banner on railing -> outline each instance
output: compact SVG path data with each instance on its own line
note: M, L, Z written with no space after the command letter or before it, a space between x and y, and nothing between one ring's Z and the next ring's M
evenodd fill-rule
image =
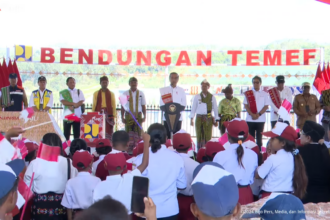
M38 61L33 62L48 63L75 64L115 65L119 65L128 66L128 65L147 66L155 65L162 66L209 66L226 65L237 66L239 61L239 65L250 66L289 66L310 65L311 60L316 59L316 52L321 49L305 49L283 50L236 50L216 51L208 50L204 51L200 50L193 51L189 50L174 51L164 50L153 51L149 50L118 50L114 51L101 49L99 50L88 49L90 50L67 48L60 48L56 49L49 47L41 47L38 56ZM15 45L15 60L26 62L32 61L33 54L33 50L32 46L20 45ZM212 61L217 60L216 63Z

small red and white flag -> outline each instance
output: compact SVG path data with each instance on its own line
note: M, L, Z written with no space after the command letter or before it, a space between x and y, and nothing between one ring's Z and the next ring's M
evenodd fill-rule
M40 159L52 162L57 162L58 160L58 156L60 155L61 149L60 147L54 146L50 146L42 143L41 142L38 150L37 157L37 158L41 158Z
M70 152L70 149L71 141L69 140L62 143L62 145L63 149L67 156L69 156Z
M16 153L17 155L17 150L15 148L4 136L0 134L0 163L5 163L10 162L15 155Z
M292 104L286 99L285 99L282 104L278 112L278 115L285 121L290 121L290 111L292 107Z
M31 108L27 108L20 112L20 116L19 117L20 119L24 119L25 123L24 121L25 124L29 119L30 118L34 115L34 111L32 107Z
M74 114L70 114L70 115L65 116L65 120L66 119L69 121L80 122L80 118L78 117Z
M120 103L125 110L128 111L129 111L129 96L128 96L124 94L123 94L119 96L119 99Z

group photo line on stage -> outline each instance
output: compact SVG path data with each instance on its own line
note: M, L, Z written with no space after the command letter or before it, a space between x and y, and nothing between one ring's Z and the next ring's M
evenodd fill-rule
M249 132L255 140L260 149L262 145L262 134L266 120L265 112L270 108L270 123L273 128L278 120L290 124L290 118L280 117L279 112L284 101L290 104L297 118L296 125L300 129L306 120L316 121L316 117L323 108L322 126L328 131L330 114L330 90L324 90L320 99L310 93L311 87L307 81L301 85L302 93L294 97L290 88L285 86L285 79L284 75L278 75L275 82L276 86L268 91L261 90L262 78L258 76L254 76L251 81L252 89L244 92L243 106L246 111L246 121L249 127ZM209 92L210 84L206 78L201 83L201 92L193 96L190 114L190 125L195 128L198 149L205 146L206 142L212 139L212 128L217 126L222 136L226 130L224 122L237 118L241 118L242 102L234 95L231 83L221 91L225 96L218 103L214 95ZM53 92L47 88L47 80L45 76L39 76L38 81L39 88L31 92L29 100L23 86L19 86L16 72L8 75L10 85L2 88L0 94L2 111L21 111L26 108L31 107L34 111L51 112L54 103ZM145 93L138 89L138 79L132 76L128 82L129 89L122 93L128 99L127 108L121 107L121 120L130 138L128 153L131 153L141 139L141 126L146 120L147 114ZM182 129L182 122L183 118L181 113L185 110L187 103L185 90L177 85L180 77L175 71L169 74L169 86L160 88L160 107L163 113L162 120L167 132L167 138L171 139L174 134ZM81 118L85 112L85 97L82 89L76 88L76 80L72 77L67 77L66 82L67 88L59 92L59 100L64 108L64 115L74 115L75 119L63 117L63 131L65 138L69 140L72 132L74 138L81 138L82 125ZM109 78L103 75L100 79L100 89L93 93L92 112L104 115L104 137L110 140L114 131L117 115L117 99L114 93L109 90ZM324 140L329 140L327 131ZM84 138L89 138L88 134L83 134ZM97 139L97 135L90 135Z

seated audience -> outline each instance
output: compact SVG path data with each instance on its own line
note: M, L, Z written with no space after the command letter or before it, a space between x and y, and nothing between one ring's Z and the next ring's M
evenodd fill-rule
M107 170L104 167L104 162L103 160L106 155L111 152L112 149L110 141L107 139L99 139L96 144L96 152L98 156L98 159L94 162L92 166L92 170L93 174L102 180L102 181L106 179L106 177L108 174Z
M82 139L78 138L76 139L75 139L71 142L70 149L70 158L72 158L75 152L81 150L86 150L84 151L88 150L88 147L86 141Z
M225 149L222 145L218 140L214 140L216 141L208 141L205 145L205 154L207 158L208 161L213 161L214 158L217 153L221 151L224 151Z

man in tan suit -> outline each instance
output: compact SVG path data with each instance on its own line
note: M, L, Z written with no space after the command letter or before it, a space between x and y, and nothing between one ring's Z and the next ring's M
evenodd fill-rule
M297 116L297 122L296 124L298 128L302 129L303 126L306 120L310 120L316 122L316 115L320 114L321 107L320 103L315 95L311 94L310 93L310 83L306 82L302 84L303 93L296 96L295 97L293 104L293 108L294 112Z

